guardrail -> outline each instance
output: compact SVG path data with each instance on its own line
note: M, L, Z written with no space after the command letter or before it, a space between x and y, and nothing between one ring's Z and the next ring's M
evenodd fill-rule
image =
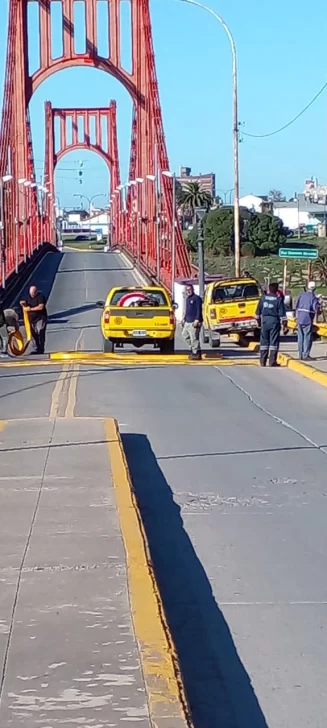
M325 338L327 338L327 323L325 322L316 322L313 327L314 333L320 337ZM295 317L293 318L289 318L288 321L288 328L292 330L297 330L297 322Z

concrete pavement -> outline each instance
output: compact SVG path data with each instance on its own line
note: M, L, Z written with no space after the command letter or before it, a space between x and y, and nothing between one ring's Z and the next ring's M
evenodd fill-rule
M327 669L326 665L327 601L325 570L327 552L326 441L327 391L287 369L265 371L256 367L146 367L141 364L135 367L58 366L0 369L1 418L11 420L1 435L2 440L12 427L24 427L24 440L46 438L50 412L57 420L61 442L73 437L71 427L82 427L84 441L99 437L102 418L117 417L148 541L169 628L174 641L195 728L308 728L325 728ZM62 258L50 299L49 348L73 349L83 335L85 347L100 348L99 313L93 306L121 276L132 283L131 272L121 270L122 260L114 255L72 253ZM99 444L100 464L77 453L77 480L95 471L94 484L100 483L103 452ZM50 474L74 474L74 464L63 448L51 452ZM17 651L11 659L22 659L35 676L33 647L24 647L21 658L19 617L14 623ZM18 445L15 474L36 475L21 438ZM64 516L83 531L76 498L72 496L71 517L60 508L54 522L61 523ZM33 554L45 562L55 553L41 532ZM84 659L78 650L75 662L60 675L71 683ZM30 673L13 669L6 690L18 694L17 674L26 677ZM22 606L33 620L32 597L21 590ZM1 604L6 625L13 593ZM88 309L82 309L85 274L88 288ZM90 503L89 484L85 482L82 503ZM39 723L25 725L51 728L51 714L44 723ZM108 726L112 713L102 714L99 723ZM86 711L67 715L73 726L72 718L87 717ZM16 518L26 530L27 514ZM57 656L45 666L68 660ZM58 602L52 589L47 604ZM92 516L91 529L96 528L97 516ZM115 535L115 525L107 529Z

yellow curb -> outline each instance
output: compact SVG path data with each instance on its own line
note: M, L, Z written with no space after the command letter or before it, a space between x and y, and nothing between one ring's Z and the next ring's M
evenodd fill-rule
M144 678L148 697L151 724L159 728L165 726L175 728L185 728L192 725L175 646L167 623L161 598L155 576L148 543L141 516L133 489L132 482L117 422L108 417L104 422L106 438L121 530L125 548L132 619L140 653Z
M282 366L286 367L294 371L311 380L316 382L325 387L327 387L327 373L319 371L301 361L295 360L290 356L279 352L278 357L278 363Z

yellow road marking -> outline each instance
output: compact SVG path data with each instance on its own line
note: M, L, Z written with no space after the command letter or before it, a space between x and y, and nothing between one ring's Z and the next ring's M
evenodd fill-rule
M55 385L52 395L50 411L50 419L54 419L57 417L60 405L60 398L61 394L64 384L66 378L70 367L70 365L64 365Z
M65 418L74 418L74 413L76 402L76 397L77 385L79 370L80 368L78 364L73 366L73 367L70 371L70 376L68 394L67 402L67 406L65 412Z
M0 420L0 432L4 432L3 431L8 423L8 421L6 420Z
M125 547L128 575L128 582L134 628L139 647L150 709L151 723L157 725L161 718L168 719L168 725L191 726L191 721L175 648L165 617L161 599L154 574L147 540L137 503L133 491L130 475L121 440L117 422L108 418L104 422L112 475L121 530Z
M247 358L239 358L205 359L201 361L195 361L172 359L163 360L152 357L148 359L140 357L134 358L123 356L110 361L100 353L98 355L95 353L91 356L79 352L78 358L68 356L62 359L54 360L46 360L36 361L22 360L11 362L0 363L0 368L16 368L14 369L29 367L39 368L49 366L60 368L64 360L67 366L73 361L78 361L78 365L91 366L102 366L109 367L114 365L123 366L149 366L154 365L160 366L164 365L179 366L241 366L258 366L259 363L257 359Z

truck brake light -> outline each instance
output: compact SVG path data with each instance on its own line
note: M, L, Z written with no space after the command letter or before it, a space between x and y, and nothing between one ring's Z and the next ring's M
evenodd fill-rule
M210 309L210 319L212 320L216 320L216 313L215 309Z
M170 325L174 325L175 323L175 316L173 311L171 311L170 314L169 319Z
M109 324L110 320L110 311L106 310L104 313L104 322L105 324Z

